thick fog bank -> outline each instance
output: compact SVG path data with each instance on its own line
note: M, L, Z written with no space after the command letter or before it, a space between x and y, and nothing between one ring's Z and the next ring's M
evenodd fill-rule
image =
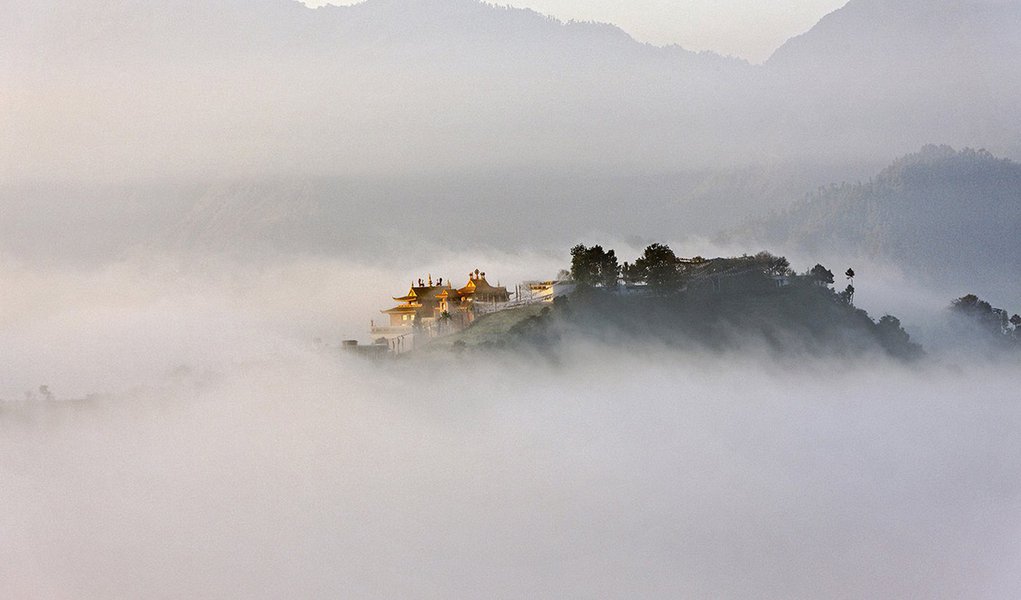
M363 336L371 319L413 278L431 274L459 280L463 270L479 266L508 283L555 274L567 257L555 252L518 255L461 250L409 255L400 265L318 258L246 262L220 258L127 260L93 268L0 261L0 534L0 597L86 598L475 597L688 597L783 598L860 597L1003 598L1021 585L1021 485L1021 399L1016 362L934 357L910 368L868 354L856 360L774 360L756 352L703 354L654 347L564 346L554 363L532 355L428 356L419 360L365 362L313 344ZM902 287L882 284L879 268L862 269L860 296L882 307L894 302ZM637 245L613 244L624 258L639 254Z
M419 247L392 258L354 260L347 258L297 256L240 258L221 255L178 254L121 259L93 266L21 260L0 254L0 388L0 399L17 400L45 385L60 398L79 398L89 394L116 392L151 384L177 372L227 372L238 364L279 361L309 351L317 338L330 347L347 338L370 342L370 324L386 319L379 311L393 306L393 297L404 294L411 282L431 274L462 286L470 269L481 268L493 282L513 288L521 281L552 278L571 262L567 244L526 253L495 251L491 249ZM973 360L958 334L947 328L950 301L970 292L1016 313L1021 308L1010 298L993 295L987 290L952 286L937 290L919 283L897 268L850 256L789 254L793 267L801 273L819 261L839 275L850 266L857 271L855 303L876 318L893 313L934 360L952 363ZM759 246L719 247L694 238L670 244L682 256L725 256L760 252ZM589 237L586 243L601 242L615 249L620 260L634 260L652 239L635 239L625 242ZM841 275L835 286L840 290L847 283Z
M850 597L1005 598L1021 586L1021 484L1021 392L1012 373L998 368L909 370L865 362L853 366L818 361L793 370L757 361L586 349L555 367L523 360L373 366L312 354L238 367L212 378L183 374L171 383L81 402L6 402L0 409L0 536L0 595L8 597L84 598L178 597L182 598L381 597L429 598L646 597L820 598Z
M19 399L45 385L60 398L83 397L88 394L116 392L151 383L179 371L220 372L245 363L280 360L310 351L317 337L333 347L345 338L368 341L371 321L385 319L380 310L393 306L393 297L405 294L412 281L430 274L464 285L469 270L481 268L492 274L492 281L512 287L523 280L553 278L565 259L554 252L510 253L490 250L418 249L403 256L402 261L315 257L238 257L192 254L151 255L84 266L20 260L0 253L0 399Z

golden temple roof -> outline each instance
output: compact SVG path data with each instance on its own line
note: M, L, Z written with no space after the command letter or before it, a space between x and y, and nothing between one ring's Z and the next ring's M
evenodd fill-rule
M381 313L386 314L413 314L417 312L421 305L413 306L415 305L401 305L393 308L381 311Z
M508 290L504 287L499 287L489 284L486 279L485 274L476 269L474 273L469 273L469 283L464 287L459 289L457 292L463 296L478 296L482 297L499 296L509 296Z
M485 274L477 269L469 275L469 281L465 286L459 289L453 288L449 281L438 280L437 285L433 285L432 276L428 276L428 286L422 278L418 280L419 286L413 281L406 295L392 298L400 305L380 312L386 314L417 314L423 311L429 311L437 308L442 300L464 308L466 302L473 298L498 301L505 301L509 299L509 293L505 287L492 286L485 278Z

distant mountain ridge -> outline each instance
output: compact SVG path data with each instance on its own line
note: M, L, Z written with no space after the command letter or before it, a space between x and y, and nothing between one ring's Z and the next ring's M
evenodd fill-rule
M291 0L185 0L175 3L121 0L60 4L11 0L0 28L0 48L8 58L0 68L0 86L17 119L6 119L0 178L21 181L51 176L118 179L168 176L261 175L454 172L461 169L580 165L634 172L811 160L835 163L896 156L930 142L989 148L1003 155L1021 157L1021 79L1013 65L1021 36L1021 17L1016 3L933 0L896 4L854 0L784 46L762 67L717 55L641 44L613 25L557 21L526 9L504 8L468 0L370 0L354 6L309 8Z
M291 0L113 0L59 4L10 0L0 26L0 243L0 250L46 253L61 249L27 230L25 221L55 224L83 249L104 236L103 249L141 239L152 245L248 252L252 247L334 253L438 239L440 231L457 231L467 243L516 248L589 236L671 238L712 233L786 206L790 199L825 182L856 179L929 142L988 149L1000 156L1021 159L1021 69L1016 68L1021 28L1018 3L963 0L915 0L900 3L854 0L781 48L764 66L680 48L643 45L612 25L558 21L529 10L491 6L471 0L370 0L356 6L309 8ZM861 247L877 255L905 257L896 232L866 223L855 226L872 237ZM999 223L971 220L959 220L1012 240ZM85 212L96 217L94 230L76 226ZM811 242L811 235L796 227L790 241ZM982 254L957 265L983 264Z
M765 69L791 86L784 105L776 109L784 125L797 122L811 125L818 134L814 144L823 152L830 145L856 145L869 137L910 143L903 151L933 143L989 148L1000 154L1020 159L1019 144L1006 138L1021 139L1021 119L1021 71L1010 57L1021 55L1021 2L989 0L908 0L893 2L875 0L850 0L846 6L826 16L811 30L786 42L766 63Z
M866 183L835 185L821 189L789 209L730 235L731 239L752 239L789 250L843 252L893 262L917 277L969 289L990 290L1005 295L1021 294L1021 234L1021 165L980 150L955 150L946 146L927 146L917 153L901 158Z
M221 178L224 171L233 175L343 175L390 172L414 173L528 165L587 164L675 165L678 152L688 153L674 139L673 126L650 129L669 112L687 112L689 122L711 90L737 85L719 76L744 64L737 60L639 44L617 28L600 24L562 23L528 10L493 7L470 0L368 2L353 6L309 9L291 0L191 0L181 3L118 1L56 5L15 0L11 17L0 24L0 49L9 57L0 68L0 85L19 118L6 123L0 179L105 177L113 180L175 176ZM659 145L663 152L650 153L648 143Z
M973 45L983 41L977 36L1000 38L992 40L995 45L1018 42L1010 33L1021 12L1021 6L1015 0L901 0L897 2L882 0L850 0L845 6L825 16L810 30L787 41L768 59L773 65L796 62L805 63L807 54L822 55L829 59L854 54L855 58L870 61L886 53L902 54L911 53L918 55L944 47L955 47L959 50L966 50L961 42L970 40Z

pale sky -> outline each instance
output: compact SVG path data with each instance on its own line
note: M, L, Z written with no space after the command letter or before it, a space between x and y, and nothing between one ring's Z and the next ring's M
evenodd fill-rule
M711 50L748 59L753 62L762 62L788 38L807 31L824 15L843 6L848 0L493 0L493 3L524 7L565 20L591 20L612 23L619 26L640 41L661 45L675 43L691 50ZM331 4L355 4L359 2L341 0L331 0ZM324 0L305 0L311 6L324 4Z

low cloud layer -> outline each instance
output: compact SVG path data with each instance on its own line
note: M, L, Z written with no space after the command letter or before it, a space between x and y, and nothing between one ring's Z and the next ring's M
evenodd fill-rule
M523 362L374 366L314 355L239 367L214 379L184 376L174 384L81 403L7 404L0 414L2 469L3 594L12 597L91 598L166 596L202 598L351 597L744 597L777 598L864 597L1003 598L1021 583L1021 489L1015 476L1021 466L1017 382L1003 370L977 368L954 372L816 363L795 371L733 358L722 364L703 357L618 353L602 348L582 350L558 368Z
M565 259L550 251L512 255L492 250L474 252L420 249L397 268L389 264L338 258L285 257L274 260L243 261L210 255L149 256L108 262L95 266L29 263L0 255L0 370L0 399L17 399L45 384L62 398L82 397L91 393L118 392L157 381L182 367L192 371L227 370L240 363L277 360L310 350L316 337L333 346L345 338L367 341L371 321L384 318L379 311L392 305L392 297L405 294L412 281L432 275L464 285L469 270L479 268L490 273L493 281L512 287L525 279L553 278ZM464 256L476 257L467 263Z
M80 398L89 394L119 392L160 381L174 372L230 371L235 365L281 360L308 352L316 338L335 347L343 338L368 342L370 322L384 319L379 310L392 306L392 297L405 293L412 281L431 275L461 285L475 267L487 272L493 282L512 287L525 280L552 278L570 262L566 243L562 248L537 249L526 254L485 249L423 249L403 255L400 262L336 257L284 257L243 260L213 255L150 255L93 265L18 261L16 257L0 255L0 349L0 399L17 400L45 385L60 398ZM790 255L792 264L800 273L819 261L840 274L850 265L857 271L855 303L876 318L888 313L898 316L912 336L930 352L953 354L961 336L947 330L947 308L951 300L972 291L988 298L984 290L958 289L934 290L916 283L895 268L856 257ZM759 252L761 246L716 246L704 240L693 238L670 244L680 256L724 256ZM652 240L604 241L622 261L633 261ZM990 301L1016 311L1008 299L989 297ZM584 243L599 243L600 236L590 236Z
M528 356L369 362L311 349L315 333L359 330L402 275L382 267L309 260L279 266L184 265L170 261L61 272L7 266L0 334L5 348L0 414L0 596L53 598L235 598L324 597L377 598L691 597L778 598L869 597L1004 598L1021 585L1021 485L1021 397L1013 366L929 360L919 367L896 366L872 356L853 362L814 360L795 365L748 354L711 355L599 345L568 348L555 366ZM555 268L557 256L494 257L485 260L510 281ZM423 257L421 268L457 269L452 260ZM38 384L57 396L48 402Z

